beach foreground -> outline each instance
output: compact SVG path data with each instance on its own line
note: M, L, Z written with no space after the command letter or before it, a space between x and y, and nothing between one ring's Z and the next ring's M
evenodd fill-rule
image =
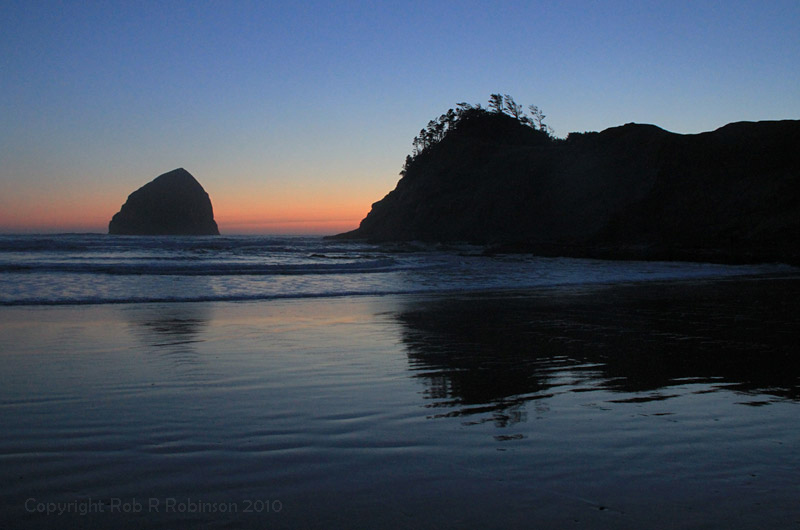
M790 275L760 277L543 288L519 291L415 295L359 296L244 302L210 302L0 307L0 413L4 434L0 443L0 527L180 528L407 528L786 528L800 526L800 371L796 357L800 319L800 280Z

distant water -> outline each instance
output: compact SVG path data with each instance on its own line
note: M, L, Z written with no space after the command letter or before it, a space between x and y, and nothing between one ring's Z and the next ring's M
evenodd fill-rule
M231 237L134 237L91 235L0 236L0 305L42 305L165 302L267 300L271 299L517 289L539 287L673 279L706 278L791 271L791 267L779 265L738 266L669 262L629 262L523 256L485 257L476 247L411 244L380 245L324 240L318 237L239 236Z

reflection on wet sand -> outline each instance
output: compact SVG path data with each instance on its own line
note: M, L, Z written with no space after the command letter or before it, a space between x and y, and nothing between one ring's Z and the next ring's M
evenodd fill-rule
M793 358L800 333L800 282L780 279L754 279L709 282L653 283L574 290L555 289L533 295L462 296L411 303L398 317L412 372L426 383L425 397L431 400L428 406L448 408L448 415L488 414L495 423L525 421L524 403L535 399L544 408L547 396L554 392L601 389L636 395L622 399L647 401L667 398L687 391L675 389L693 383L707 386L700 391L732 390L774 399L800 399L800 368Z
M128 319L131 325L131 331L150 352L172 357L177 362L193 362L196 357L195 346L203 341L203 333L211 318L209 304L181 303L177 304L161 304L147 305L130 309Z

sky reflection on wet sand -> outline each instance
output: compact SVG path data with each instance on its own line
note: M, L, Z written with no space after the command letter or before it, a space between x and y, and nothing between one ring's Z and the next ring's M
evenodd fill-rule
M743 279L712 282L667 282L574 290L557 288L524 293L367 297L234 303L201 303L39 308L2 308L0 399L5 436L0 440L2 523L5 528L82 524L161 527L254 524L282 527L492 527L543 526L600 528L785 527L796 525L800 430L796 426L800 369L791 361L800 309L796 280ZM103 501L139 499L141 512L47 515L25 509L29 497L41 502ZM236 505L236 513L170 513L148 510L147 500L170 498ZM246 501L280 499L280 511L245 513Z

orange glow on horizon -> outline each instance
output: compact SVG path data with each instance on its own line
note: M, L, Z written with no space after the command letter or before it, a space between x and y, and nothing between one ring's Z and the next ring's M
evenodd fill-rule
M251 234L287 234L331 235L352 230L358 227L366 213L364 204L305 204L301 206L289 203L280 204L248 204L220 201L220 206L214 205L214 216L222 235ZM116 205L114 211L109 210L107 200L99 200L77 207L72 201L31 204L19 202L0 208L0 233L106 233L111 218L121 205Z
M261 220L234 222L226 222L217 220L221 235L273 234L294 235L332 235L352 230L358 227L360 221L342 220L315 221L311 220Z
M107 232L110 216L105 213L104 208L97 207L93 208L90 203L79 207L70 201L59 202L52 200L47 202L37 201L16 201L6 209L6 205L0 206L0 231L7 233L46 233L89 232Z
M261 195L224 195L213 201L215 219L222 234L311 234L330 235L356 229L366 214L372 201L362 196L348 196L343 193L330 192L326 194L323 190L309 190L304 193L293 193L285 191Z
M251 234L308 234L331 235L356 229L379 193L369 189L355 190L322 185L318 187L304 186L277 188L268 193L262 189L246 189L234 185L211 198L214 216L222 235ZM107 233L109 221L128 197L114 188L88 195L82 194L79 188L54 189L47 195L36 189L15 190L15 194L0 198L0 233L55 233L78 232Z
M324 220L270 219L254 219L250 220L222 219L216 218L221 235L256 235L260 234L269 235L332 235L353 230L359 226L361 219ZM79 220L73 219L66 221L60 219L52 221L40 220L33 222L26 219L13 219L3 216L0 220L0 233L12 234L17 233L107 233L108 227L108 220L88 219Z
M351 212L328 208L311 210L303 208L294 210L287 208L280 211L272 210L269 215L252 211L243 211L239 209L215 211L215 219L222 234L333 234L352 230L357 228L365 214L361 212Z

